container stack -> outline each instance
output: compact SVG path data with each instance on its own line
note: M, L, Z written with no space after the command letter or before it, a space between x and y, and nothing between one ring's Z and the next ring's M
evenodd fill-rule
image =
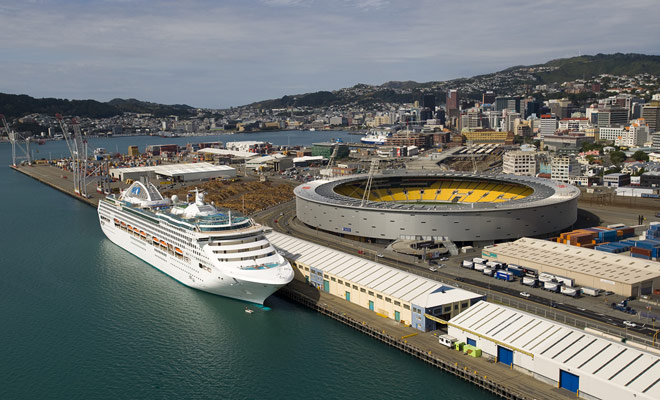
M630 249L632 257L641 258L649 260L657 260L660 255L660 240L653 240L647 239L645 240L634 241L634 246Z
M634 228L622 226L617 228L597 227L581 229L561 234L559 237L553 240L559 243L568 244L579 247L591 248L616 253L628 251L631 245L619 245L617 242L634 236Z

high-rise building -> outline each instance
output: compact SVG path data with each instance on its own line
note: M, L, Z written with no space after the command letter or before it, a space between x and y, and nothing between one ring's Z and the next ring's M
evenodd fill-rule
M539 136L541 140L547 135L553 135L557 129L557 119L555 115L551 114L545 114L540 117Z
M453 110L458 110L460 102L459 98L459 94L457 90L453 89L452 89L448 91L447 96L447 100L446 102L448 111Z
M631 147L636 146L641 146L645 144L649 138L649 129L644 120L641 119L631 121L630 126L608 127L599 128L599 140L604 140L613 141L615 146L627 146Z
M520 105L521 97L495 97L495 110L498 111L507 110L513 112L520 112Z
M556 156L552 158L552 162L551 179L556 181L569 182L574 178L581 175L581 168L578 162L574 157L570 156L562 155L564 156Z
M597 124L599 128L604 127L610 126L625 125L628 123L628 118L629 110L625 108L621 107L613 106L605 106L604 108L598 110L598 122Z
M649 129L654 132L660 130L660 101L651 101L650 103L643 106L642 110L641 115L644 119L648 125Z
M503 155L503 166L502 173L525 176L536 176L537 172L536 153L535 151L509 151Z
M482 94L482 103L485 104L494 104L495 102L496 96L494 92L492 91L488 91Z
M436 103L435 95L431 94L425 94L423 97L423 108L427 108L433 112L435 111Z

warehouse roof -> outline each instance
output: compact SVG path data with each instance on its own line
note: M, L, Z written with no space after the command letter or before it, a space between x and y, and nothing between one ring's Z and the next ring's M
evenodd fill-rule
M260 154L250 152L235 150L220 149L212 148L205 148L197 151L197 153L205 153L219 155L230 155L236 157L246 158L250 158L258 156Z
M466 331L471 331L481 336L530 353L536 357L543 358L565 366L584 375L590 375L652 398L660 398L660 357L607 339L517 310L487 302L480 302L450 320L450 324Z
M484 254L490 253L532 261L538 264L544 264L552 267L589 275L622 283L631 284L648 280L660 276L660 263L631 257L619 254L615 254L538 239L528 238L522 238L516 241L498 244L484 249Z
M152 166L120 168L113 168L114 171L125 173L146 172L150 172L152 171L159 175L172 176L199 173L233 171L235 168L223 165L215 165L208 163L187 163L183 164L172 164Z
M483 297L481 295L457 288L445 285L439 282L368 260L277 232L271 231L266 234L269 241L290 260L315 268L360 285L382 293L388 296L426 308Z

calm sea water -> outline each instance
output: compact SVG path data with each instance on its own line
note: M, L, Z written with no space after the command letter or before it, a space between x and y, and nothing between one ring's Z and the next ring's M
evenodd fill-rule
M475 399L494 398L474 387L294 303L272 295L266 304L272 310L244 314L245 303L189 289L112 244L101 232L94 209L9 168L11 153L9 144L0 144L0 212L2 245L0 289L0 399L85 399L150 398L269 399L348 398L387 399L418 398ZM137 144L142 152L151 143L181 143L217 140L267 140L277 144L305 144L349 135L335 132L275 133L213 137L165 139L145 137L90 139L90 146L125 152L128 145ZM55 157L65 152L65 144L61 141L38 146L37 157Z

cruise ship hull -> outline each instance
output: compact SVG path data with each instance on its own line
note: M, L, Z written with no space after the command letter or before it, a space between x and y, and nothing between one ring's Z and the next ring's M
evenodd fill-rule
M284 281L280 284L267 283L267 284L238 279L227 275L215 269L208 270L195 267L191 263L174 256L163 250L129 234L125 231L117 228L111 223L101 220L101 229L110 241L181 283L192 288L214 294L232 298L252 303L261 304L272 294L288 282Z

